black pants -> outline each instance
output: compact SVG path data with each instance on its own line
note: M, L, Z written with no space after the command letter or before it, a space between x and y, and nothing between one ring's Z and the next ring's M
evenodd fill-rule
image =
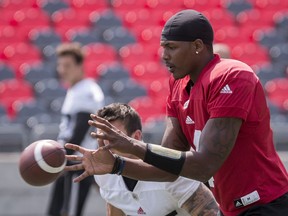
M257 206L254 206L246 210L237 216L288 216L288 193L285 194L269 203Z
M73 178L74 178L83 172L66 172L60 177L56 181L53 186L51 197L48 209L48 216L57 216L68 215L68 213L72 211L69 209L76 209L73 212L73 216L81 216L83 212L83 208L87 197L89 193L89 190L94 181L93 176L90 176L83 180L79 183L72 183ZM72 191L72 184L78 184L78 190L73 192L78 195L75 197L76 201L75 203L70 202L72 198L71 195Z
M252 207L246 210L237 216L285 216L287 215L288 216L288 193L285 194L269 203ZM225 216L222 214L221 212L221 216Z

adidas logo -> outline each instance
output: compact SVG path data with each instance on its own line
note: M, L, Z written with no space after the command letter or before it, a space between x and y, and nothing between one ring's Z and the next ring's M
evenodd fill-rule
M242 202L241 204L238 200L236 203L236 207L242 206Z
M220 92L220 93L225 94L231 94L232 92L232 91L229 86L228 84L224 86Z
M137 212L137 214L144 215L146 215L146 212L140 207Z
M188 115L186 118L186 122L185 120L186 124L194 124L195 123Z

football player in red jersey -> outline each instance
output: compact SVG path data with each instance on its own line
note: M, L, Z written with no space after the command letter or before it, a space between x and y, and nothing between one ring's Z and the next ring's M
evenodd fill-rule
M66 147L83 152L84 156L68 156L69 159L78 160L83 162L66 169L71 170L85 169L84 173L74 181L79 181L90 175L112 172L132 178L159 181L168 181L179 175L208 183L219 205L224 216L248 215L281 216L288 215L288 175L275 150L270 125L270 116L262 86L258 78L249 66L239 61L228 59L222 59L213 54L213 30L207 18L197 11L191 10L183 10L171 17L166 23L162 32L161 45L164 49L163 59L172 75L170 81L170 93L167 100L167 125L161 146L149 144L134 140L126 136L106 121L92 114L93 121L89 121L89 124L101 129L101 134L92 133L93 137L97 138L100 144L104 145L103 140L107 140L106 145L94 152L71 144ZM148 167L142 162L113 156L108 149L113 149L135 155L146 162L167 172L152 172L153 167ZM191 146L196 151L189 151Z

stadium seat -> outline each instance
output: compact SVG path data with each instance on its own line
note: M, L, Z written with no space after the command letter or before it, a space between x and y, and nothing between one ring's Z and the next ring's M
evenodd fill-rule
M23 146L28 144L28 138L27 131L24 125L20 124L1 124L0 127L0 135L1 139L0 146L0 152L20 152L24 149Z
M33 115L26 119L26 126L29 128L33 128L37 125L42 124L59 124L61 120L61 115L53 115L45 113L40 113Z
M59 97L52 100L48 105L48 109L49 113L51 113L53 115L61 114L61 109L64 102L65 97L61 96L63 97Z
M54 68L54 65L50 65L49 63L40 63L42 64L31 65L27 65L23 70L24 75L24 79L34 85L36 83L39 81L46 79L57 78L56 68Z
M164 82L164 81L169 75L166 68L158 62L148 61L146 62L142 62L138 64L131 68L131 76L133 79L147 87L151 85L152 82L156 80L159 81Z
M110 44L116 48L117 49L119 49L124 46L136 42L136 39L126 28L122 27L113 27L108 29L103 32L103 41L108 44Z
M1 0L0 4L0 8L2 8L4 10L12 10L14 11L19 10L25 8L36 8L38 7L37 2L37 0L24 0L26 1L20 0Z
M236 17L236 22L240 25L245 26L250 25L254 27L255 29L260 28L261 28L264 26L273 26L273 19L271 18L271 14L269 17L268 15L264 16L262 11L255 9L251 9L253 10L244 11L240 12Z
M78 42L82 44L83 45L87 45L92 43L101 42L102 40L101 35L99 34L95 34L91 33L90 29L88 28L82 28L84 29L72 30L67 31L67 37L69 41Z
M42 9L51 15L55 12L59 10L65 9L69 7L67 3L64 2L66 1L50 0L46 0L44 1L40 1L39 4Z
M13 122L17 123L21 123L26 124L28 119L29 118L37 114L46 112L44 107L43 104L39 103L36 102L38 101L34 101L32 102L25 103L21 102L14 102L13 107L14 110L16 115L15 114L15 119L14 117Z
M59 124L57 123L52 123L50 124L44 123L40 124L38 124L33 127L32 128L29 134L29 142L27 143L31 143L34 142L38 140L47 139L57 140L57 139L59 132ZM24 144L23 148L27 147Z
M8 25L2 25L4 26L0 26L0 44L4 44L2 45L6 46L12 43L26 42L27 40L27 35L19 34L18 29L18 28Z
M244 44L239 44L233 48L231 54L233 59L234 58L240 60L251 66L259 64L257 65L259 65L267 63L270 61L268 53L266 49L254 43L242 43Z
M4 106L0 105L0 117L7 116L6 108Z
M31 31L29 37L30 41L40 49L42 49L46 46L52 44L59 44L61 43L61 39L60 35L55 32L52 28L48 28L46 29L42 29L38 30L36 29Z
M288 3L287 1L277 0L250 0L254 7L258 9L268 10L267 9L278 11L277 10L284 8L286 8L288 7Z
M267 47L269 48L274 47L272 46L282 43L283 45L286 41L286 39L283 34L282 34L275 29L273 28L269 28L271 29L262 30L258 30L255 34L254 36L255 40L256 41L262 45Z
M234 24L234 19L233 15L226 10L215 8L217 9L205 10L201 12L209 19L214 30L215 30L219 29L225 26L233 26Z
M56 98L63 97L66 95L66 89L61 85L57 79L45 79L47 80L42 80L38 82L34 85L35 96L37 97L37 100L45 100L46 102L50 102L54 99Z
M23 78L23 73L22 75L20 69L23 65L28 64L32 64L41 62L41 57L40 53L38 49L32 45L29 45L25 43L16 43L10 45L6 47L5 48L2 53L2 59L8 64L14 68L16 72L16 78Z
M17 31L19 31L24 35L28 35L31 30L36 28L40 29L41 28L46 28L50 26L50 20L48 16L41 10L33 8L29 8L27 9L23 9L16 11L11 22L12 26L17 26Z
M7 79L11 79L15 78L15 73L12 68L5 64L1 62L0 63L0 83L3 80Z
M114 101L120 102L127 103L131 100L137 97L144 96L148 95L147 94L147 92L145 88L132 80L128 79L122 79L114 82L111 87L111 96L113 97Z
M15 101L24 101L22 102L31 101L35 98L34 97L33 91L31 85L27 82L22 80L10 79L8 80L4 80L0 82L0 103L8 109L8 115L14 115L14 114L12 110L12 106Z
M111 5L115 10L122 9L128 9L143 8L145 7L147 3L146 4L146 0L111 0Z
M60 44L52 44L45 46L42 50L43 61L44 61L50 65L54 65L54 69L56 66L57 59L56 52L56 47Z
M172 8L173 8L178 11L182 9L184 5L183 2L183 1L165 0L147 0L146 3L146 7L150 9L151 10L169 10Z
M106 30L112 27L117 27L122 26L122 22L120 18L111 10L106 10L102 12L99 12L97 11L90 14L90 22L91 22L94 29L96 29L102 33Z
M215 30L214 33L214 37L215 43L224 43L232 47L239 44L239 41L241 41L241 43L245 43L249 39L240 34L240 29L235 26L222 26L224 27Z
M117 54L115 50L111 45L102 43L93 43L95 44L90 44L86 46L84 46L85 53L84 70L87 77L91 77L96 78L99 76L101 67L107 65L108 65L117 61Z
M157 44L159 48L160 40L160 38L163 27L159 26L152 26L148 27L144 25L138 25L134 27L131 30L136 36L139 43L147 44L148 45L149 43L149 46L155 44Z
M165 115L165 103L163 103L163 101L151 99L151 98L146 96L144 97L138 97L130 101L129 104L131 106L140 114L143 124L144 124L150 120L153 119L158 118Z
M262 84L265 85L267 82L276 78L283 77L285 73L285 68L286 66L282 64L270 64L272 63L265 65L261 67L258 67L255 71L255 72L259 78Z
M96 0L98 1L90 0L68 0L68 3L69 1L71 7L78 11L83 11L87 13L91 13L90 12L103 10L107 8L108 2L107 0Z
M150 61L152 61L159 62L160 58L160 49L159 42L156 44L149 44L149 46L144 46L146 45L138 43L136 44L130 44L121 48L119 51L119 54L122 60L124 65L130 68L134 66L139 63L140 60L145 62Z
M130 76L128 70L118 63L113 63L115 64L107 65L106 67L102 67L102 68L100 71L99 83L104 82L106 82L107 85L110 85L116 81L122 79L129 79Z
M269 54L271 58L272 62L276 63L283 62L287 62L288 54L288 43L280 43L270 48L269 53Z
M252 7L251 3L245 0L240 0L242 1L236 0L228 0L228 1L226 0L225 3L225 5L226 9L227 9L235 15L236 15L243 11L252 9Z
M222 8L222 5L220 0L187 0L183 0L183 4L185 9L192 9L190 8L200 11L209 10L218 8Z
M90 23L89 18L89 14L81 13L73 9L69 8L70 9L65 9L57 11L52 14L52 21L57 33L58 32L65 41L68 38L65 35L69 30L74 29L78 29L82 28L89 27Z
M288 111L288 79L286 78L277 78L270 81L265 84L265 89L268 97L271 102L280 108L284 110Z

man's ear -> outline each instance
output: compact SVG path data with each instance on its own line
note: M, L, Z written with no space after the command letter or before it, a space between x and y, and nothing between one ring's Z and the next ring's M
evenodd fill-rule
M143 137L142 132L142 131L138 129L139 130L137 130L130 136L133 138L137 140L142 140Z
M195 52L201 53L203 50L205 45L204 44L202 40L200 39L195 39L197 40L193 41L195 48Z

